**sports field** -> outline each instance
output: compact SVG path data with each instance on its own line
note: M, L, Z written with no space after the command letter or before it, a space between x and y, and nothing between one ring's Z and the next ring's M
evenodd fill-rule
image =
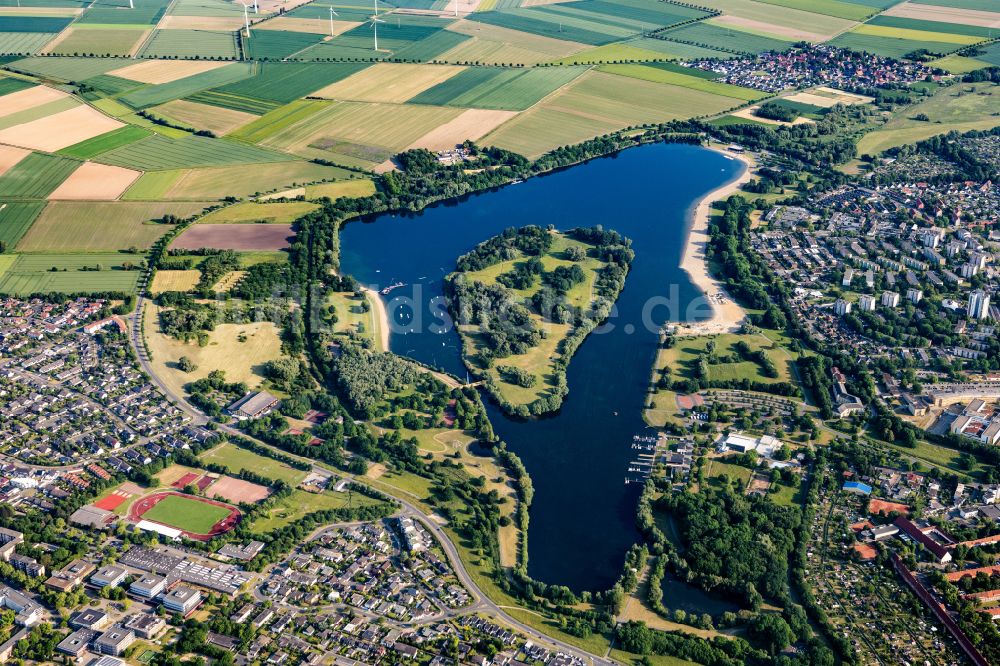
M210 534L215 525L229 516L234 509L200 499L180 494L170 493L161 497L153 496L153 499L159 499L151 507L145 510L141 507L136 510L136 505L146 500L140 500L133 505L133 509L141 519L153 521L194 534Z

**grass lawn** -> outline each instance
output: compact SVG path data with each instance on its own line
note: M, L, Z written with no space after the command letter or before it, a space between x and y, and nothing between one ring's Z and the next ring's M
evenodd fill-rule
M775 486L779 488L778 492L769 494L772 501L777 504L787 506L799 505L802 499L801 492L801 483L796 486L787 486L780 483Z
M379 501L361 494L347 491L340 493L329 491L321 493L312 493L300 490L294 490L289 496L282 499L272 508L266 517L254 521L251 526L251 531L255 534L264 534L285 526L313 512L349 507L365 506L378 503Z
M892 120L879 128L863 136L858 143L858 155L876 155L889 148L915 142L952 131L988 130L1000 124L1000 116L995 115L998 102L995 84L985 82L976 84L960 84L939 89L935 94L914 105L897 112ZM925 114L930 120L922 121L913 119L919 114Z
M720 478L725 475L731 479L739 479L744 486L748 483L752 473L750 469L737 465L724 462L719 459L709 459L708 466L706 472L706 478Z
M293 468L287 464L258 454L231 443L224 443L200 455L199 460L206 463L215 463L226 467L232 472L237 474L245 469L269 478L283 481L292 486L296 486L306 477L307 472Z
M377 349L381 347L380 323L376 318L375 309L369 299L378 297L365 295L357 297L351 292L331 292L327 304L335 309L337 320L333 327L335 335L354 337L371 340L373 345ZM368 303L368 311L364 309L364 303Z
M211 224L290 224L299 218L317 209L319 204L307 202L292 201L288 202L265 203L243 202L214 211L200 219L198 223Z
M157 522L190 532L202 534L208 533L215 524L229 515L231 510L225 508L205 503L198 500L176 495L171 495L160 501L142 516L143 519Z
M778 378L766 377L759 365L753 361L711 364L709 368L709 377L713 380L735 380L746 379L757 382L771 383L792 381L791 366L795 356L779 345L786 343L782 338L763 335L724 334L716 336L705 336L678 340L672 348L660 350L656 366L659 369L670 366L673 379L682 379L693 378L698 358L706 350L710 339L716 342L716 356L737 355L736 344L741 341L746 342L752 352L763 350L777 368Z
M906 457L914 459L930 466L957 473L961 476L970 477L968 476L979 477L984 470L984 466L978 461L971 470L967 469L960 464L960 455L958 451L922 440L918 440L916 447L911 449L893 443L883 442Z

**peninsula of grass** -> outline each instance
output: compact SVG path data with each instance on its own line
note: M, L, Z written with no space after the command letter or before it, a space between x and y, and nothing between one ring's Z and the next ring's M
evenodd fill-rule
M528 226L506 231L481 244L458 260L457 271L446 279L454 316L463 342L463 358L470 371L485 382L488 392L506 412L520 416L541 415L558 409L567 393L566 372L569 361L586 336L606 317L624 285L633 255L629 241L616 232L593 228L577 228L564 233Z

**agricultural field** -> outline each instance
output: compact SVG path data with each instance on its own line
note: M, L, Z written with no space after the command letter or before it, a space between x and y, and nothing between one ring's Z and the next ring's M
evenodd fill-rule
M714 81L695 73L700 70L689 69L686 73L681 67L672 68L669 63L660 64L655 63L650 65L628 64L599 66L598 70L618 75L659 83L664 83L701 91L745 101L753 101L765 95L759 91Z
M975 18L971 18L968 24L957 22L915 18L913 14L920 15L919 11L906 16L894 15L880 15L836 38L831 43L838 46L857 49L897 58L922 50L939 55L946 55L989 39L993 36L996 29L985 25L978 25ZM994 14L999 21L1000 14Z
M147 249L158 239L171 230L171 226L155 222L169 213L183 218L200 213L208 203L166 203L96 202L81 203L65 202L51 202L17 246L19 252L77 252L117 251L132 248Z
M208 343L202 347L195 342L186 343L163 334L159 327L157 305L147 304L144 315L146 340L152 355L152 364L158 377L162 379L169 389L182 395L186 384L204 378L215 369L225 371L227 382L245 382L251 389L259 387L264 382L263 363L282 357L280 331L273 322L257 322L246 324L221 324L208 334ZM193 372L185 373L176 366L181 356L187 356L197 367Z
M117 2L93 2L75 23L82 24L97 24L108 25L123 24L152 26L157 24L169 4L169 0L132 0L135 8L129 8L127 2L121 0Z
M864 4L859 4L837 0L757 0L764 3L788 8L855 21L862 21L879 11L878 7Z
M790 39L786 40L754 33L728 25L723 25L706 22L697 22L661 34L664 39L710 48L739 53L758 53L764 51L781 51L789 48L794 40Z
M123 58L101 58L67 57L54 58L46 57L32 57L15 61L6 65L16 71L39 76L45 78L64 81L79 81L94 77L125 66L134 62Z
M529 108L546 96L571 82L583 73L587 68L568 66L564 67L521 69L495 68L478 68L466 69L444 82L413 97L409 103L445 106L453 106L518 111Z
M346 164L370 168L384 161L443 123L450 121L462 113L460 109L419 105L399 105L352 102L327 103L321 111L289 126L259 144L263 146L294 153L309 158L322 158Z
M253 71L253 65L249 63L232 63L223 67L215 68L162 84L145 88L131 92L121 97L120 101L136 109L140 109L158 105L212 88L234 82L249 77Z
M378 27L378 50L375 50L375 32L370 23L365 23L340 34L327 41L322 41L296 56L306 60L349 59L379 60L389 57L410 60L417 59L425 61L434 59L437 55L454 47L457 43L456 39L441 38L431 41L433 37L447 26L452 20L423 16L397 14Z
M703 18L710 14L693 7L662 3L644 3L639 0L623 0L613 3L602 0L581 0L574 2L473 13L469 20L505 27L554 38L594 45L600 45L635 36L645 31L666 27L694 19Z
M192 268L191 270L158 270L154 276L151 288L151 292L155 295L168 291L188 291L194 288L197 284L200 278L201 272Z
M258 114L266 113L353 75L367 67L369 63L300 63L264 62L256 65L253 75L240 81L208 90L191 97L192 101Z
M259 116L250 113L179 99L153 108L151 112L157 116L165 118L179 125L192 128L199 131L206 130L220 136L227 134L257 119Z
M697 90L625 77L598 71L590 71L540 104L503 125L482 140L484 145L496 145L530 157L537 156L558 146L572 144L603 133L637 124L664 122L674 119L719 113L744 104L743 100L712 94Z
M306 478L307 472L293 468L287 464L259 454L231 443L224 443L199 455L199 460L206 464L217 464L225 467L235 474L245 471L250 471L273 480L283 481L294 488Z
M27 55L36 53L57 36L53 33L23 32L0 32L0 55Z
M18 79L6 77L0 77L0 96L3 96L13 92L33 87L32 83Z
M347 178L351 173L343 169L301 161L255 165L250 171L242 166L149 172L143 175L122 197L126 200L197 200L222 199L228 196L245 197L313 182Z
M260 60L279 60L291 57L320 42L324 39L323 34L259 29L253 28L249 39L245 40L245 46L248 58Z
M235 33L226 31L182 29L156 29L139 54L143 57L178 58L185 58L234 59L240 57L236 42Z
M752 0L704 0L699 4L720 11L734 25L752 26L767 34L782 35L793 41L800 39L812 39L817 36L828 38L853 27L858 20L845 19L823 13ZM879 8L874 6L878 1L890 4L896 0L864 0L864 2L852 2L844 4L871 6L870 12L874 13ZM826 5L825 0L819 0L815 5ZM715 22L724 17L715 17ZM835 11L840 8L833 5Z
M240 143L191 135L175 139L157 135L153 135L137 142L103 153L98 160L104 163L147 171L174 169L188 167L203 167L288 161L294 159L289 156Z
M41 199L46 197L81 165L78 160L39 153L31 153L0 176L0 198Z
M108 70L107 74L141 83L157 85L173 82L227 66L228 63L197 60L156 60L152 59L133 63L117 69Z
M248 224L235 226L227 224L198 224L185 229L171 244L172 249L194 250L204 248L241 251L275 251L287 248L295 234L291 224Z
M122 123L101 113L90 106L77 104L73 98L67 98L52 104L59 105L71 103L77 106L57 112L47 112L49 105L23 112L25 114L37 114L42 117L26 120L19 114L0 120L0 142L29 149L53 152L122 127Z
M449 50L442 53L436 59L440 61L460 64L467 63L478 63L486 65L503 65L514 64L531 65L546 62L584 50L588 46L575 42L542 36L500 26L487 24L463 19L456 22L448 27L447 32L457 33L468 37Z
M297 202L263 203L243 202L216 210L199 219L197 224L290 224L302 216L319 208L319 204L308 202Z
M14 248L46 206L45 202L0 202L0 242L10 250Z
M97 254L18 254L15 261L0 277L0 293L23 296L34 293L71 293L115 291L134 292L140 274L139 270L125 270L124 265L136 266L144 256L116 253Z
M440 125L415 141L409 148L425 148L432 151L447 150L451 149L467 140L477 141L482 137L509 120L517 116L517 112L500 110L468 109L452 120Z
M931 97L897 114L891 121L862 137L858 143L858 155L876 155L889 148L919 141L936 135L954 131L986 130L1000 125L1000 117L994 115L998 104L997 86L987 83L963 84L940 89ZM926 114L928 121L915 120L917 114Z
M328 99L373 102L402 103L428 89L444 82L463 71L462 67L442 65L400 64L378 63L347 78L320 89L311 96Z
M49 195L49 200L112 201L118 199L125 190L141 175L138 171L92 162L85 162L77 169L53 191Z
M327 197L333 200L343 197L364 197L375 193L376 189L374 183L369 179L359 179L328 183L305 186L306 199L316 199Z
M139 43L148 33L148 29L124 26L107 29L103 27L87 28L76 24L60 35L45 49L45 53L56 55L126 56L131 55Z

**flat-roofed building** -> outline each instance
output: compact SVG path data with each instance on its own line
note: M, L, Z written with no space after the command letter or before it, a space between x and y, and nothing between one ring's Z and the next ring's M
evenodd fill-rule
M69 622L70 626L75 629L84 629L99 630L104 628L108 623L110 619L106 612L97 608L87 608L71 616Z
M61 641L56 647L56 651L77 658L90 647L89 646L100 633L89 629L78 629Z
M94 650L99 653L108 655L117 656L123 654L136 639L134 632L116 623L94 641Z
M22 533L5 528L0 528L0 560L9 561L11 556L15 552L16 546L24 541Z
M93 565L83 560L77 559L72 561L60 570L55 572L50 578L45 581L45 585L51 589L61 592L65 592L70 591L81 585L86 577L92 573L95 569Z
M131 630L142 639L149 640L155 639L159 634L165 630L167 625L164 619L156 615L150 614L135 614L127 617L122 625Z
M108 565L101 568L90 578L89 583L99 588L110 587L116 587L122 584L126 579L128 575L128 571L123 567L115 565Z
M201 595L199 591L193 588L181 585L178 585L164 595L163 602L163 606L170 611L177 612L185 615L196 607L201 602Z
M265 391L259 391L250 393L230 405L227 409L232 415L241 420L258 418L267 414L277 406L279 401L276 397Z
M9 562L15 569L33 577L40 577L45 575L45 567L33 558L14 553L10 555Z
M152 599L162 592L166 586L166 578L153 574L147 574L142 576L133 582L130 587L130 592L139 596Z

